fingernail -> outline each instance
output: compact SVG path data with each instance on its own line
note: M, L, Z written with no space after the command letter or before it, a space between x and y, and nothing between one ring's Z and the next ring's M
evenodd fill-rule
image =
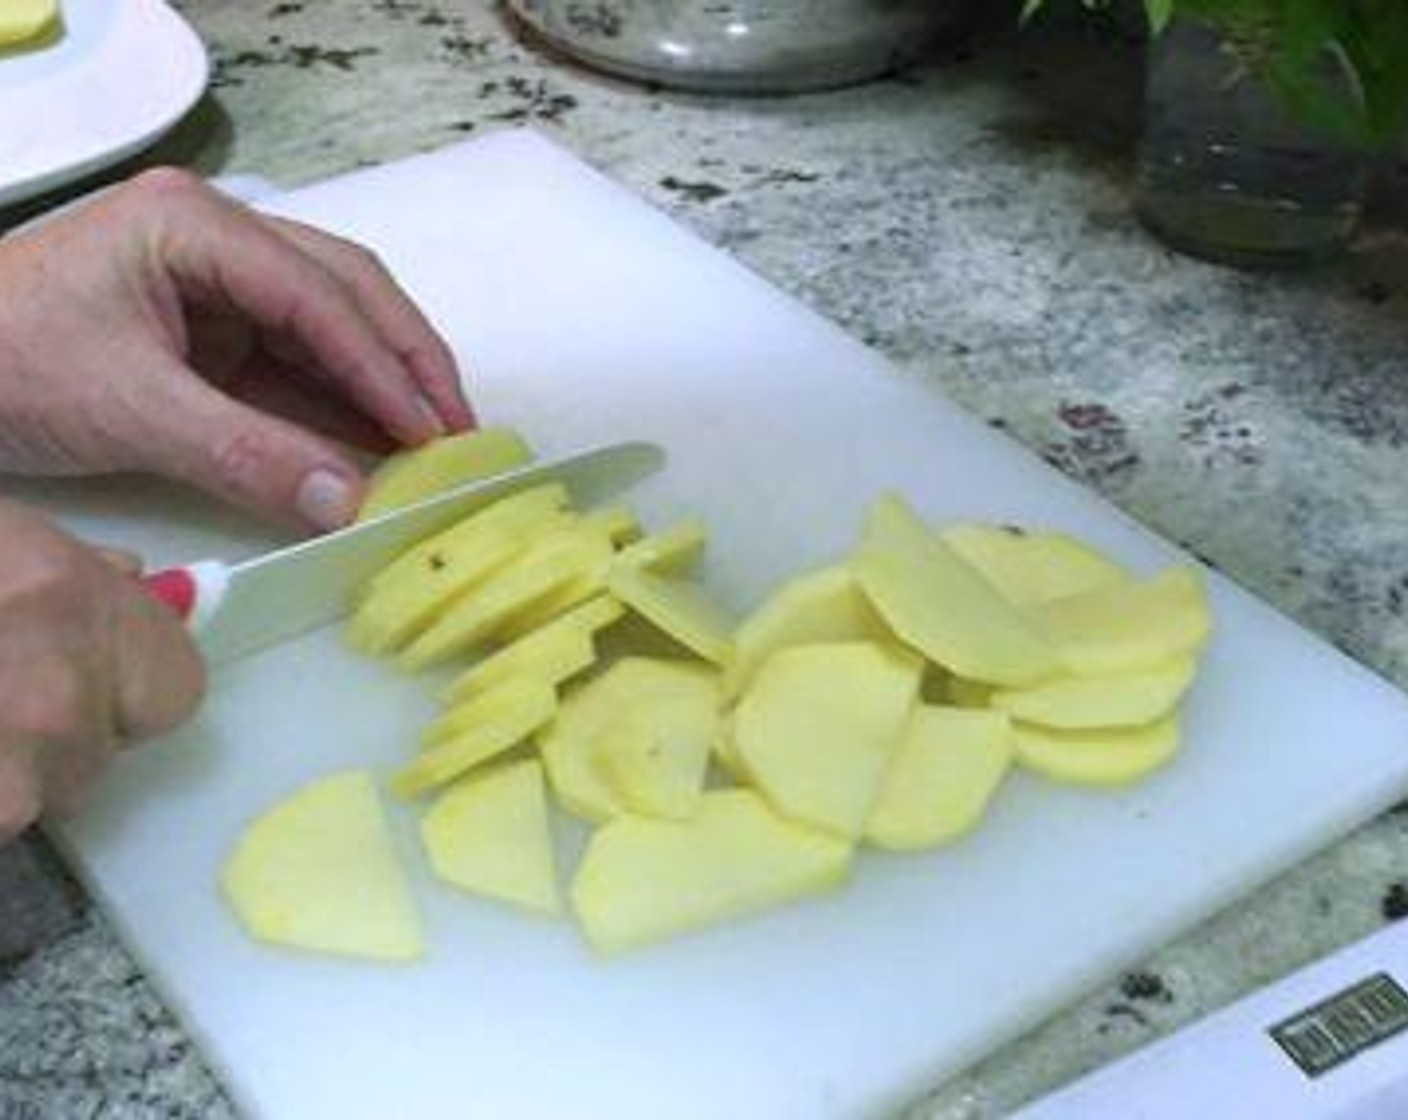
M357 503L355 486L341 475L329 469L319 468L306 475L299 486L296 499L298 512L306 521L324 530L340 528L350 522L356 514Z
M428 398L417 394L415 399L419 411L428 423L434 436L445 435L446 429L444 422Z

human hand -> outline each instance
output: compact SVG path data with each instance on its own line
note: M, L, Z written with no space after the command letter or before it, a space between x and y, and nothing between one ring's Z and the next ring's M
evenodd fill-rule
M113 754L122 747L168 730L188 718L203 691L204 676L199 657L178 618L141 589L123 560L88 549L35 514L11 503L0 502L0 703L0 846L14 838L43 813L70 814Z
M146 173L47 223L0 241L0 471L50 475L139 470L179 479L270 517L318 529L336 528L353 517L363 489L359 471L339 442L388 449L396 443L413 444L474 424L447 346L370 252L303 224L257 214L224 198L188 172L163 169Z

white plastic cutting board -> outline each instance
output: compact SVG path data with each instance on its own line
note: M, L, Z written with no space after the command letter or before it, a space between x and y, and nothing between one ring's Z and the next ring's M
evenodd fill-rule
M594 959L569 926L531 919L436 888L413 860L434 952L422 966L392 969L292 955L248 942L225 911L214 887L220 862L242 822L306 780L346 765L387 770L406 756L430 707L423 687L342 652L331 633L317 634L223 673L197 727L126 759L102 798L67 835L78 865L248 1114L264 1118L459 1117L777 1120L883 1116L1189 925L1390 803L1408 788L1408 705L1399 693L1217 577L1211 579L1218 629L1188 713L1184 754L1158 778L1120 795L1071 791L1017 775L1002 792L986 825L962 846L920 857L863 856L847 890L747 922L607 962ZM670 467L637 493L648 522L697 513L712 527L711 587L741 607L781 576L848 548L870 498L893 486L934 518L974 517L1070 529L1146 571L1179 555L939 395L904 380L874 354L559 149L528 133L508 133L297 192L274 207L372 243L447 332L468 366L483 416L519 427L546 453L617 438L648 437L668 447ZM44 500L86 530L145 549L154 561L247 552L265 542L244 523L162 487L122 482L46 490ZM409 851L412 820L398 808L396 822Z

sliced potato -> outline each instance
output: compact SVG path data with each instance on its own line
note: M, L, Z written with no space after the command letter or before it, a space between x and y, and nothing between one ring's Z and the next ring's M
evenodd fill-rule
M526 672L509 677L493 687L488 687L450 708L421 732L421 745L423 749L431 748L450 739L457 738L483 725L493 723L506 713L510 713L529 703L536 705L544 688L554 689L555 681Z
M263 941L315 951L393 961L413 960L425 952L421 927L372 779L366 772L348 770L317 780L256 818L243 831L222 871L223 891L247 931Z
M599 740L567 730L556 722L544 730L537 738L537 745L548 776L549 783L558 805L565 811L589 823L603 823L622 813L623 806L603 775L597 755ZM563 707L569 705L574 697L569 697Z
M881 848L911 850L936 846L954 840L973 829L983 816L988 803L1010 767L1014 750L1011 723L1004 713L931 705L916 706L901 744L892 761L865 827L866 839Z
M616 547L624 546L636 541L640 536L640 526L634 511L626 505L616 505L590 511L582 515L582 522L589 527L600 530Z
M920 658L892 643L842 642L789 646L774 652L759 668L735 712L734 735L738 756L758 787L780 812L800 822L853 838L861 834L893 754L898 748L917 695L922 665Z
M889 626L901 639L953 673L976 681L1013 686L1034 684L1056 675L1062 667L1050 642L1019 611L998 594L977 571L929 531L897 497L886 496L873 505L863 541L852 562L860 586Z
M737 749L735 729L736 710L723 712L719 719L711 746L712 756L728 776L738 785L750 785L754 784Z
M969 709L983 709L989 707L994 690L992 686L951 675L946 684L947 701L954 706Z
M1095 677L1067 677L1023 690L998 690L991 695L990 703L993 708L1009 713L1016 720L1058 729L1088 729L1137 726L1159 720L1172 712L1193 680L1196 659L1191 655L1182 655L1162 664L1126 673Z
M1032 617L1056 649L1067 671L1080 676L1098 676L1154 667L1199 649L1210 633L1211 621L1201 577L1189 567L1172 567L1146 580L1115 584L1086 593L1031 606Z
M615 557L616 540L621 530L620 511L606 510L585 515L581 518L579 531L585 535L596 534L602 543L597 552L597 562L586 569L579 576L540 599L526 605L505 621L500 629L503 638L513 640L549 625L561 615L604 592L610 567Z
M469 594L456 601L449 610L402 651L399 661L410 670L422 669L476 648L495 635L505 622L531 605L599 569L609 559L610 547L599 532L581 530L575 525L538 539L513 565L496 574Z
M601 951L618 951L740 917L842 884L852 861L850 843L777 817L752 790L712 790L703 797L698 814L689 821L671 821L628 815L615 819L594 833L570 889L574 906L588 940Z
M525 638L499 650L454 681L444 696L454 706L482 695L499 685L518 676L527 676L557 686L592 667L598 661L594 640L587 634L570 630L554 630L538 636L531 643Z
M572 692L564 701L555 721L537 740L554 793L566 811L598 824L626 810L629 796L638 805L670 815L687 815L693 808L707 768L708 751L718 719L718 675L709 667L679 660L628 656L615 662L599 676Z
M637 568L662 574L673 574L685 571L694 565L703 553L707 537L703 523L697 519L690 519L655 534L648 535L624 547L615 560L621 566Z
M861 591L849 566L838 565L803 574L784 583L741 623L734 637L734 655L725 677L725 692L734 696L743 690L760 664L773 652L785 646L819 642L875 639L889 636L889 629Z
M1122 567L1093 548L1061 532L1029 532L1017 528L965 522L943 528L938 537L980 573L1005 598L1015 605L1027 605L1088 591L1131 578Z
M604 737L621 715L622 675L618 667L625 662L623 658L606 671L567 693L563 699L556 717L536 738L552 790L562 808L583 820L600 824L622 812L624 807L603 774L599 754Z
M695 813L703 790L711 748L718 729L721 701L718 672L704 665L680 661L628 658L607 671L628 677L615 683L619 715L607 728L596 751L601 773L623 806L630 812L685 820Z
M525 543L550 530L561 527L577 517L567 509L568 493L562 484L548 482L499 499L407 550L372 578L364 598L404 582L413 586L444 563L447 554L457 551L476 552L486 539L502 533L511 533Z
M706 660L722 665L731 657L734 620L695 585L679 579L629 567L613 566L608 578L608 588L621 602L684 646Z
M955 703L950 696L952 683L955 679L951 673L925 658L918 699L926 703L948 704Z
M601 596L605 587L605 571L607 560L598 565L583 569L578 575L542 597L526 604L503 621L496 633L501 640L510 643L544 628L575 607L591 599Z
M532 453L520 436L507 428L481 428L473 431L442 437L420 447L398 452L388 457L371 475L363 502L357 520L366 520L422 500L457 485L508 471L532 461Z
M523 677L509 680L478 698L480 719L426 748L416 759L393 776L390 786L400 796L409 798L446 783L473 767L506 752L525 740L551 721L557 710L556 689L544 682Z
M1146 776L1169 761L1177 751L1178 725L1176 717L1171 716L1141 727L1074 731L1062 731L1023 724L1014 724L1014 739L1018 760L1022 766L1054 781L1072 784L1108 787L1126 785Z
M545 627L575 607L602 594L607 586L607 577L613 554L608 534L599 526L594 529L589 525L584 525L584 531L599 533L602 545L597 551L596 562L584 568L579 575L543 597L527 604L504 621L499 630L504 639L511 641Z
M355 611L346 631L347 642L355 649L374 656L396 651L424 630L449 604L499 570L524 550L521 538L510 530L502 528L481 534L472 549L454 548L435 554L435 558L414 580L402 579L371 589Z
M561 910L541 763L531 759L498 766L481 775L472 775L444 791L421 820L420 831L431 866L439 878L462 889L545 914L558 914Z
M0 50L6 51L25 45L36 44L60 27L60 9L59 0L6 0L6 4L0 5Z
M447 687L442 696L446 702L454 703L505 679L523 673L549 679L555 684L562 683L587 665L572 668L588 649L595 658L594 635L600 630L614 622L624 614L625 608L610 596L599 595L565 612L551 622L519 637L468 668Z

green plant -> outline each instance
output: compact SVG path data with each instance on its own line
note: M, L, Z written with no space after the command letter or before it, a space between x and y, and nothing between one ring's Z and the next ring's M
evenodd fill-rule
M1408 122L1408 0L1142 0L1152 33L1160 34L1174 17L1192 18L1217 28L1224 36L1239 69L1260 77L1302 121L1359 147L1384 147L1399 138ZM1023 19L1035 14L1048 0L1025 0ZM1089 7L1103 6L1111 0L1081 0Z

